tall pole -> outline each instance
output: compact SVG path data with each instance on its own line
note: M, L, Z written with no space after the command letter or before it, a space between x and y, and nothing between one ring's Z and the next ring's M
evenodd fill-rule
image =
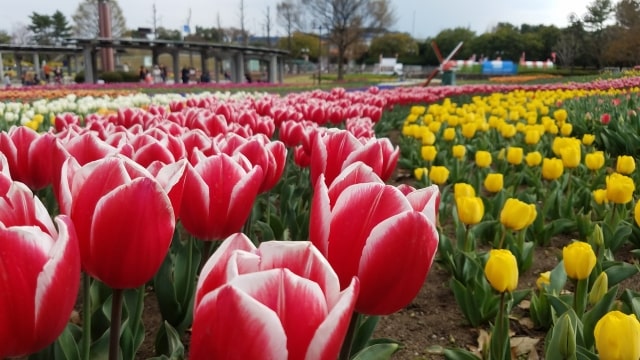
M112 38L111 18L109 5L107 0L99 0L98 3L99 27L99 36L102 38ZM108 47L101 49L102 71L114 71L114 55L113 48Z
M318 84L320 87L321 81L321 72L322 64L321 60L322 54L322 43L321 41L322 37L322 32L321 34L322 29L322 25L320 23L318 27L319 33L319 44L318 67Z

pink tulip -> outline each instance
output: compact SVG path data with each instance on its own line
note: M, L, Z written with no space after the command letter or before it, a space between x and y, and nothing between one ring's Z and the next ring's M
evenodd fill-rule
M389 139L371 139L363 143L354 137L350 132L342 130L324 134L324 136L317 134L312 146L310 176L311 174L311 183L315 184L320 174L323 174L326 181L329 185L337 175L349 165L358 161L362 161L368 165L385 181L390 178L396 166L399 156L399 148L394 149Z
M81 167L74 165L74 159L69 159L63 166L63 172L59 194L61 210L70 214L77 231L83 268L87 273L115 289L125 289L139 287L152 278L159 268L167 253L175 227L174 211L169 197L159 182L155 180L151 174L134 162L121 156L113 156L93 162Z
M194 154L196 165L187 165L183 200L180 212L180 217L183 225L188 232L202 240L220 240L240 230L249 216L259 189L263 182L263 169L258 166L252 166L248 160L241 154L233 158L225 153L204 158L197 150Z
M0 151L6 156L13 180L23 182L30 188L34 190L39 190L52 183L53 164L50 158L50 154L54 151L54 144L57 140L52 134L48 133L40 135L36 131L24 126L13 127L7 132L0 133Z
M401 191L380 181L357 183L358 176L345 177L345 181L335 181L328 189L321 174L315 188L310 217L310 239L327 258L337 273L343 288L347 286L350 278L357 275L361 283L361 294L356 305L357 312L374 315L386 315L402 309L415 297L423 284L433 261L439 239L435 223L439 193L436 187L427 188L404 195ZM347 186L346 181L353 181L353 185ZM334 187L342 189L335 192Z
M0 239L0 267L1 271L0 284L0 358L18 357L39 351L53 342L61 334L68 322L75 303L79 288L80 270L80 260L77 236L70 218L64 215L56 216L57 230L43 205L24 184L12 181L4 175L0 175Z
M353 278L342 292L337 276L321 253L309 242L272 241L263 243L257 249L244 234L235 234L226 239L205 265L198 280L191 341L190 359L224 358L229 359L336 359L345 336L358 293L358 280Z
M602 113L600 120L603 125L607 125L610 122L611 118L610 114L608 113L604 113L603 115Z

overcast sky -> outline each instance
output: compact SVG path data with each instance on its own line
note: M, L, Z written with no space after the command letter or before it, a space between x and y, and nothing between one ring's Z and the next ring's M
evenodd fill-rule
M554 24L560 27L566 26L568 15L573 12L581 16L586 12L586 7L593 0L391 0L395 10L397 21L393 29L409 33L419 39L437 35L440 30L457 27L467 27L480 34L499 22L509 22L515 25L528 24ZM191 9L191 29L196 26L215 27L218 13L223 27L239 27L240 19L239 0L119 0L128 28L151 27L152 21L152 6L156 5L160 25L168 28L179 29L186 23ZM81 0L21 0L15 1L3 0L4 4L0 13L0 29L11 31L18 23L29 24L29 14L35 11L41 14L51 14L60 9L69 19L76 10ZM252 34L265 35L265 22L267 7L271 9L271 17L275 20L275 7L279 0L245 0L245 26ZM280 36L285 33L277 28L273 33Z

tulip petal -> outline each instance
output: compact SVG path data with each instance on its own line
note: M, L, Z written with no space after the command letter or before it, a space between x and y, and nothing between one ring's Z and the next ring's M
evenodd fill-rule
M312 340L308 347L305 359L309 360L322 359L330 360L335 359L335 354L338 354L344 340L359 292L359 281L354 277L348 287L341 293L337 302L331 309L328 315L316 331Z
M36 227L22 226L8 229L0 223L0 275L0 328L0 339L13 339L14 341L0 341L0 356L4 358L24 355L32 350L32 344L35 332L35 306L34 302L38 275L47 260L47 254L52 246L49 236Z
M194 321L190 346L190 358L195 360L216 358L246 360L245 359L288 359L286 334L276 313L258 301L242 290L228 284L208 294L203 298L194 315Z
M130 183L119 187L102 197L97 203L91 226L89 250L90 262L91 268L85 267L89 273L113 288L124 289L139 287L152 278L161 264L169 248L175 226L174 214L168 197L155 180L148 178L136 178ZM119 263L138 265L134 273L129 267L116 265Z
M50 258L45 265L38 277L35 298L35 329L42 330L48 330L40 332L36 339L35 347L42 348L54 341L57 336L64 330L75 304L79 288L80 260L78 242L73 225L69 217L63 215L56 218L59 234L54 245L49 254ZM60 314L53 318L52 314Z
M358 260L361 256L368 237L377 224L395 215L412 209L404 195L394 187L378 183L367 183L350 186L341 194L333 208L331 215L330 229L327 258L333 266L341 281L341 289L346 288L352 277L357 275L358 267Z
M376 139L373 139L349 154L346 158L342 166L342 169L349 165L358 161L361 161L371 167L376 174L381 175L383 171L383 154L380 146Z
M438 243L438 234L434 224L428 220L423 213L408 211L382 221L374 228L366 242L362 254L357 274L361 283L361 291L356 307L357 311L367 314L386 315L399 310L410 303L423 285L434 258Z
M209 210L209 188L204 180L190 164L186 168L185 182L182 203L179 216L184 227L188 232L200 239L207 239L207 221L210 217Z
M335 201L342 191L349 186L360 183L384 183L370 166L360 161L357 161L344 169L334 180L330 185L329 192L330 203L335 205Z
M229 279L225 275L227 264L231 255L235 250L254 251L256 248L247 236L242 233L237 233L232 235L225 239L222 243L206 262L201 271L198 280L196 294L195 307L197 308L204 295L216 289L226 282Z
M260 269L263 270L275 268L287 268L295 274L303 278L308 279L318 284L326 295L330 297L326 299L328 306L332 307L335 303L340 290L338 287L339 282L336 274L331 270L331 266L326 259L320 252L311 242L295 241L269 241L261 244L258 250L262 260L260 264Z
M433 224L437 224L437 214L439 210L440 200L440 195L439 188L436 184L431 186L416 190L407 195L407 199L415 211L423 212Z
M327 187L324 180L324 175L320 174L318 181L316 183L310 211L310 217L309 238L311 241L320 251L326 258L328 255L329 245L328 241L329 237L329 227L331 220L331 207Z

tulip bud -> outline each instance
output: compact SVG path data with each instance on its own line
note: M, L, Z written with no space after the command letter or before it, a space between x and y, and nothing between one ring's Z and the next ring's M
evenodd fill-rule
M560 320L557 326L559 326L559 337L558 342L559 346L558 350L562 356L563 359L569 359L576 358L576 336L571 320L570 316L568 314L564 314ZM555 328L553 334L554 336L556 333Z
M582 143L586 146L588 146L592 145L595 140L595 135L591 134L584 134L582 139Z
M618 156L616 166L616 171L621 174L628 175L634 172L635 168L635 161L633 157L631 156L624 155L622 156Z
M593 231L592 240L593 244L598 248L602 248L604 245L604 238L602 229L599 224L596 224Z
M484 214L484 204L482 198L473 196L456 196L456 206L459 218L462 223L466 225L474 225L480 222Z
M417 181L418 180L422 180L428 173L428 169L424 167L420 167L422 168L418 168L414 169L414 175Z
M492 161L492 157L490 152L480 150L475 153L475 161L477 166L483 168L490 166Z
M455 129L453 128L446 128L443 133L443 137L445 141L451 141L455 138L456 134Z
M503 186L504 179L503 174L499 173L491 173L486 176L484 183L484 187L489 191L495 193L501 190L502 190Z
M522 230L532 224L535 220L537 216L537 211L535 205L525 203L515 198L508 198L506 201L500 214L500 222L507 228L516 231Z
M607 199L612 202L618 204L625 204L629 202L633 199L633 194L635 190L635 184L632 178L618 173L613 173L606 178L606 191Z
M604 296L608 290L608 278L607 273L603 271L597 278L589 294L588 300L590 305L594 305L598 303Z
M446 167L442 166L432 166L429 175L430 180L435 184L439 185L443 185L447 180L449 175L449 171Z
M522 163L523 157L523 149L520 147L509 147L507 151L507 160L510 164L514 165L518 165Z
M472 185L465 183L456 183L454 186L454 195L455 199L465 196L474 197L476 196L475 190Z
M532 151L534 152L530 152L526 155L525 160L528 166L530 167L539 166L542 161L542 157L541 153L537 151Z
M464 145L454 145L452 148L452 154L454 158L460 159L464 158L464 157L466 153L466 149Z
M435 158L437 154L437 150L435 146L429 145L425 145L427 146L422 146L421 150L421 154L422 158L426 161L433 161Z
M536 281L536 285L539 290L542 290L545 285L549 285L550 283L550 277L551 273L550 271L546 271L546 272L541 273Z

